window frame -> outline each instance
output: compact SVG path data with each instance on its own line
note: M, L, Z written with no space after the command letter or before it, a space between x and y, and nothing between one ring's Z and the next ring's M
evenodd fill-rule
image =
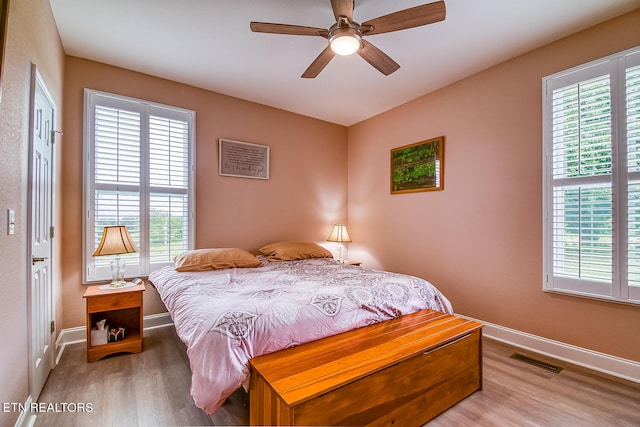
M172 265L173 262L151 263L149 245L142 242L150 242L150 216L151 209L148 197L143 200L143 196L148 196L159 188L150 182L149 142L150 138L149 125L149 116L154 116L166 119L184 121L188 123L188 174L186 194L188 198L187 219L188 226L187 241L187 249L193 249L195 242L195 166L196 152L195 111L121 95L85 88L84 92L83 121L83 215L82 228L83 234L82 279L84 284L111 280L111 273L103 270L96 271L93 254L95 247L94 235L95 225L94 211L95 207L94 192L96 188L95 181L95 107L99 106L126 110L140 113L140 138L141 142L140 167L140 184L136 186L140 195L140 241L135 242L139 250L139 264L126 266L126 278L145 277L152 271L167 265ZM167 190L171 195L178 193ZM170 187L159 187L165 189Z
M543 188L543 291L554 292L609 301L640 305L640 286L630 286L628 279L629 252L628 243L628 225L629 221L628 200L629 177L640 173L628 171L627 154L628 146L626 73L629 68L640 66L640 46L618 53L547 76L542 79L542 152L543 166L542 170ZM612 196L612 218L611 281L588 280L581 278L562 277L554 275L554 189L553 164L554 160L553 145L553 90L584 82L595 77L602 76L603 72L609 74L610 81L611 133L611 172L610 177ZM603 181L602 176L580 178L591 185ZM568 180L576 178L559 178Z

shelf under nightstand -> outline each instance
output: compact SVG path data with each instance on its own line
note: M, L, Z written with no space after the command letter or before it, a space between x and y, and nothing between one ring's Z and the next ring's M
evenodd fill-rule
M83 296L86 301L87 354L87 362L93 362L110 355L122 352L137 353L142 351L143 333L143 293L146 287L144 283L124 288L110 289L101 289L100 285L89 286ZM107 324L112 328L124 327L125 331L123 340L97 345L91 345L91 330L97 322L103 319L107 319Z

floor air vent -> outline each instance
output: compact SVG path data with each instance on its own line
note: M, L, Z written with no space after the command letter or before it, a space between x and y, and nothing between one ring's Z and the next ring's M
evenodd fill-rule
M534 359L529 357L518 353L513 353L510 357L517 360L539 367L553 372L558 373L562 371L564 368L556 366Z

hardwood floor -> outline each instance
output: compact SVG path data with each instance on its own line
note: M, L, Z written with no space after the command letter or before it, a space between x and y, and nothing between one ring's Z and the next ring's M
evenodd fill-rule
M195 406L189 392L191 375L185 347L178 338L172 326L144 331L143 353L114 355L92 363L86 363L86 344L75 344L67 346L58 366L52 371L39 398L39 402L52 403L91 403L92 412L45 412L37 415L36 426L91 426L95 427L120 426L151 426L214 425L209 417Z
M35 426L175 426L248 425L248 396L241 390L237 391L219 411L209 417L194 405L189 393L190 381L190 369L184 346L177 337L172 326L145 331L143 353L111 356L95 363L87 363L84 343L67 346L59 365L52 371L38 402L60 409L64 403L69 410L72 403L91 404L91 412L75 411L46 411L38 414ZM483 343L483 390L475 393L427 424L428 427L453 426L640 426L640 385L607 378L485 339ZM559 374L509 357L516 351L565 368Z

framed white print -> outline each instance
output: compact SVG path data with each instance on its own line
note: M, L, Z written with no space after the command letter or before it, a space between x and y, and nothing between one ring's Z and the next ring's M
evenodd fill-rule
M219 175L237 177L259 179L269 179L269 160L270 150L269 146L231 140L225 139L219 139Z

